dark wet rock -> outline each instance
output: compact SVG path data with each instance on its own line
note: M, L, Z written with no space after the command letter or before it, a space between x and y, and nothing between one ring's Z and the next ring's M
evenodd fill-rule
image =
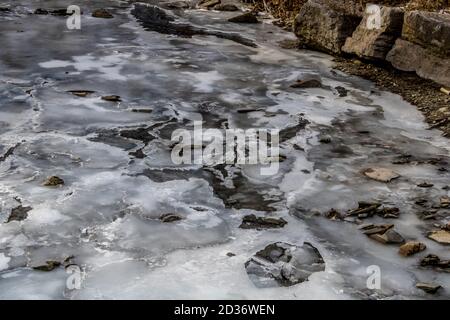
M37 266L34 266L33 269L36 270L45 272L49 272L52 271L62 265L61 264L59 261L46 261L46 264Z
M66 8L56 9L47 9L39 8L34 11L34 14L39 15L46 15L50 14L56 16L68 16L72 15L72 13L68 13Z
M120 96L116 95L109 95L107 96L102 96L101 99L106 101L113 102L120 102L122 101Z
M17 207L12 209L7 221L7 223L14 221L21 221L25 220L28 216L28 212L32 210L32 207L25 207L21 205Z
M332 142L332 140L330 136L322 136L319 138L319 142L324 144L328 144Z
M130 111L137 113L151 113L154 111L151 109L133 109Z
M435 230L437 231L433 231L428 234L428 238L437 242L444 245L450 245L450 232L446 230Z
M214 6L213 9L219 11L226 11L230 12L239 11L239 9L236 5L232 4L218 4Z
M243 37L236 33L229 33L202 28L194 26L188 23L181 23L178 18L169 12L159 7L153 5L142 3L135 3L132 11L131 12L146 30L158 32L164 34L169 34L184 37L190 37L197 35L215 36L219 38L231 40L246 46L252 47L256 47L256 44L252 41Z
M417 186L421 188L430 188L434 186L435 185L425 182L418 184Z
M282 218L278 218L280 219L268 217L257 217L256 215L252 214L244 217L241 226L240 224L240 228L245 229L263 229L278 228L282 228L288 223Z
M346 97L348 94L348 90L345 88L341 86L337 86L336 88L335 86L335 89L337 92L340 98L341 97Z
M11 12L11 9L7 7L0 7L0 12L8 13Z
M147 145L150 141L154 140L156 138L151 134L149 133L149 129L140 127L141 128L129 129L125 129L120 131L120 136L129 139L137 140L142 142Z
M76 96L81 97L86 97L94 93L95 93L95 91L85 90L70 90L66 92L68 92Z
M246 262L245 267L251 281L258 287L292 286L302 282L307 281L311 274L325 270L325 263L319 251L311 244L306 242L301 246L292 245L287 243L278 242L269 245L262 250L258 252Z
M368 225L363 225L358 229L362 230L363 233L369 236L373 234L382 234L386 232L388 230L394 227L394 225L392 224L382 224L378 225L372 224L366 224Z
M362 19L337 8L332 8L325 0L309 0L301 9L298 15L295 19L293 28L295 33L303 46L322 51L331 53L342 54L341 50L347 38L351 36Z
M165 213L167 214L162 214L159 219L164 223L170 223L182 220L183 218L179 215L172 213Z
M321 88L322 86L322 84L320 80L316 79L307 79L303 80L298 80L293 84L289 87L294 88Z
M108 10L104 9L98 9L94 11L93 10L92 17L99 18L110 19L114 17Z
M343 218L342 214L338 211L334 209L332 209L326 213L325 216L327 219L334 220L342 220Z
M48 178L47 179L43 185L46 186L60 186L65 184L64 180L57 176L52 176Z
M229 252L226 254L228 257L233 257L237 255L231 252Z
M357 55L362 58L384 60L387 54L393 47L396 39L399 38L402 32L404 10L396 7L381 7L381 27L374 28L368 23L371 16L369 13L365 13L363 19L351 37L347 38L346 42L342 49L345 52Z
M358 204L358 208L350 210L347 212L346 216L356 216L360 219L368 218L376 215L385 218L398 218L400 213L399 208L393 207L381 207L381 203L374 203L370 202L360 201Z
M420 261L420 265L423 267L432 267L439 270L443 271L450 272L450 260L441 260L439 256L433 254L429 254L421 260Z
M411 241L402 245L399 249L399 254L406 257L410 256L423 251L426 249L426 245L420 242Z
M7 158L13 155L15 150L20 146L20 143L17 144L7 149L7 151L2 155L0 155L0 162L4 162Z
M299 117L296 124L292 126L290 126L280 130L279 135L280 143L282 143L291 139L297 136L298 133L306 128L306 126L311 122L303 117Z
M201 0L198 4L199 7L202 8L209 9L221 3L221 0Z
M189 9L190 7L190 3L187 1L173 1L169 2L166 3L162 4L160 4L169 9Z
M132 152L129 152L129 155L134 157L138 159L144 159L145 157L145 153L144 153L142 148L141 148L137 150Z
M229 22L236 23L259 23L255 13L253 12L248 12L228 19Z
M363 171L363 174L369 178L370 178L377 181L382 182L388 183L395 179L399 178L400 176L399 174L389 169L385 168L368 168Z
M433 294L437 293L437 292L441 287L440 285L427 283L417 283L416 286L419 290L420 289L429 294Z

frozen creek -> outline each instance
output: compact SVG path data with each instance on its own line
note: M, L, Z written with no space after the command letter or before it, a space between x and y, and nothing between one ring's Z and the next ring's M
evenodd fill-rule
M431 253L449 260L449 248L426 238L427 232L448 221L449 210L439 210L437 220L420 220L424 208L414 204L417 199L426 198L431 204L450 194L444 187L450 183L448 142L438 131L428 130L420 113L398 96L377 90L370 82L332 70L331 57L313 52L281 49L277 42L293 36L269 24L247 25L225 22L233 13L187 10L181 18L195 25L223 32L237 32L256 43L256 48L212 36L177 37L144 30L130 13L131 5L118 1L77 1L84 13L80 32L67 30L65 17L31 14L37 8L65 8L71 1L14 0L0 2L10 6L10 11L0 13L0 298L63 299L293 299L450 298L449 274L418 266L419 259ZM281 128L285 133L280 152L286 157L275 177L260 177L255 166L224 166L217 168L173 165L170 159L170 135L177 128L191 128L193 119L203 118L205 128ZM269 244L279 241L299 245L306 241L318 248L326 263L325 271L315 273L305 282L289 287L257 288L249 278L243 265L254 254ZM408 258L400 257L397 245L383 245L366 237L355 223L329 220L322 215L333 208L343 211L354 208L363 199L401 208L399 219L369 218L364 223L392 223L404 239L422 241L428 250ZM86 272L80 290L68 290L65 285L68 275L62 266L46 273L32 268L48 261L62 261L68 257ZM281 217L289 223L281 229L259 230L239 229L243 217L251 212L259 216ZM380 166L397 171L402 176L388 184L370 180L360 173L370 166ZM381 268L381 290L366 289L367 267L375 264ZM320 77L325 88L297 89L289 87L295 80L306 76ZM444 286L437 295L431 296L415 288L416 282L432 282ZM12 209L20 206L32 208L24 220L7 222ZM66 184L59 188L44 187L43 180L54 175L64 178ZM90 14L94 8L109 8L115 19L95 19ZM185 219L173 223L160 223L160 214L174 211ZM71 95L68 90L91 90L96 92L86 97ZM122 103L102 101L102 95L120 95ZM410 163L392 164L406 154L417 160ZM340 98L335 89L338 85L347 88L348 96ZM417 183L432 182L433 188L418 188ZM322 136L330 137L330 143L321 143ZM306 126L298 126L304 120L310 121ZM238 112L251 107L252 112Z

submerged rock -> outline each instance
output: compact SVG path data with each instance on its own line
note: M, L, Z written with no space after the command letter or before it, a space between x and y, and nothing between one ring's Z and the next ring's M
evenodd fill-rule
M46 264L44 265L34 266L33 269L36 270L41 271L48 272L52 271L62 265L61 264L59 261L46 261Z
M280 228L284 227L287 223L283 218L277 219L278 218L264 217L257 217L253 214L244 217L241 226L240 224L240 228L245 229L261 229L276 228Z
M132 11L131 12L136 18L147 30L154 31L164 34L168 34L186 37L190 37L197 35L215 36L219 38L231 40L246 46L253 47L257 47L255 43L252 41L243 37L236 33L229 33L197 27L188 23L181 23L178 18L168 11L156 6L144 3L135 3Z
M109 19L114 17L108 10L104 9L97 9L92 13L92 17L99 18Z
M51 176L45 181L43 185L46 186L58 186L63 185L65 184L64 180L57 176Z
M399 254L406 257L409 256L410 256L423 251L426 249L426 245L420 242L408 242L404 244L399 248Z
M122 101L120 96L116 95L110 95L108 96L102 96L101 99L106 101L113 102L120 102Z
M32 208L30 207L25 207L21 205L17 207L12 209L7 221L7 223L14 221L21 221L25 220L28 216L28 212L32 210Z
M290 86L293 88L321 88L322 86L322 84L320 80L316 79L310 79L306 80L298 80L293 84Z
M441 287L440 285L427 283L417 283L416 286L417 288L422 290L426 292L427 293L431 294L435 294Z
M255 13L251 12L248 12L228 19L229 22L236 23L257 23L259 22L257 18Z
M86 97L94 93L95 93L95 91L85 90L70 90L66 92L68 92L76 96L81 97Z
M180 216L176 214L172 213L165 213L167 214L162 214L159 219L164 223L170 223L182 220L183 218Z
M325 270L325 263L319 251L311 244L306 242L301 246L292 245L287 243L277 242L267 246L262 250L256 253L251 259L246 262L245 267L251 281L258 287L291 286L308 280L311 274Z
M364 169L363 174L367 177L380 182L384 182L386 183L390 182L395 179L399 178L400 176L399 174L389 169L385 168L369 168L365 170Z

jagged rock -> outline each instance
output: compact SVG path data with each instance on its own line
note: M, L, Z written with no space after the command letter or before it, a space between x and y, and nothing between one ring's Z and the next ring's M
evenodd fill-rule
M203 0L199 2L198 5L200 8L204 8L209 9L221 3L221 1L219 0L207 0L203 1Z
M347 38L351 36L361 20L361 18L338 9L332 9L331 6L322 0L309 0L301 9L294 22L294 32L299 39L301 44L304 46L323 51L338 54L342 53L341 49Z
M366 176L374 180L387 183L395 179L400 177L401 176L397 173L389 169L385 168L369 168L365 170L364 169L363 174Z
M346 42L342 49L345 52L353 54L363 58L376 59L384 60L387 54L393 47L396 39L401 37L404 13L403 9L394 7L381 7L381 28L372 28L368 22L370 18L369 13L365 13L363 19L351 37L347 38Z
M86 97L94 93L95 93L95 91L85 90L69 90L71 91L66 91L76 96L81 97Z
M450 58L443 58L435 55L421 46L402 39L397 39L393 49L388 54L386 58L394 67L402 71L415 72L422 78L429 79L445 86L450 86Z
M417 288L422 290L426 292L427 293L431 294L435 294L441 287L440 285L427 283L417 283L416 286Z
M293 88L318 88L322 87L322 84L320 80L316 79L312 79L300 80L300 79L290 86Z
M450 271L450 260L441 260L438 256L433 254L429 254L420 261L420 265L424 267L430 266L436 268L444 270Z
M325 270L325 263L319 251L311 244L306 242L301 246L292 245L287 243L278 242L269 245L262 250L258 252L246 262L245 266L247 273L254 284L259 287L291 286L308 280L311 274Z
M438 230L436 231L432 231L427 237L441 244L449 245L450 243L450 232L445 230Z
M380 234L374 234L370 235L370 238L384 244L400 244L405 242L404 238L397 232L394 230L390 229L385 232L386 233Z
M104 9L97 9L92 13L92 17L99 18L109 19L114 17L108 10Z
M214 6L213 9L219 11L226 11L230 12L239 11L239 9L236 5L232 4L218 4Z
M145 29L158 32L164 34L178 35L184 37L191 37L195 35L200 35L215 36L219 38L231 40L246 46L253 47L257 47L257 45L252 41L243 37L236 33L230 33L207 29L194 26L188 23L183 23L179 22L177 17L170 12L157 6L144 3L135 3L131 12L142 25Z
M245 229L261 229L276 228L280 228L284 227L287 223L283 218L277 219L278 218L264 217L257 217L253 214L244 217L241 226L240 224L240 228Z
M113 102L120 102L122 101L120 96L116 95L110 95L108 96L102 96L101 99L106 101Z
M348 94L348 90L344 87L340 86L336 86L338 87L335 87L336 92L338 93L339 97L346 97Z
M162 214L159 219L164 223L169 223L178 221L182 220L182 217L176 214L170 213L165 213L167 214Z
M418 11L410 11L405 14L402 35L402 39L421 46L421 47L429 49L430 51L438 56L450 58L450 15L432 12Z
M255 13L251 12L248 12L228 19L229 22L236 23L257 23L259 22L257 18Z
M46 186L57 186L64 185L64 180L59 177L55 176L51 176L45 181L43 185Z
M25 220L28 216L28 212L32 210L32 208L30 207L25 207L21 205L17 207L12 209L7 221L7 223L14 221L20 221Z
M423 251L426 249L426 245L422 243L418 242L408 242L404 244L399 248L399 254L406 257L409 256L410 256Z

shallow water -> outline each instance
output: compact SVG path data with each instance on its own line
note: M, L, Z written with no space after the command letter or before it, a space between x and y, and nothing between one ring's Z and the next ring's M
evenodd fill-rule
M276 42L293 36L269 24L245 25L227 23L225 19L233 14L192 10L184 13L183 18L199 26L225 32L237 32L259 45L254 48L211 36L180 37L145 31L130 14L130 5L119 1L79 1L83 13L81 30L67 30L65 17L32 15L35 8L67 7L67 1L20 1L2 1L11 6L12 13L0 13L0 157L13 147L13 153L0 164L0 298L66 299L131 298L308 299L431 298L415 287L415 282L437 282L445 288L434 298L450 298L450 282L448 274L418 267L419 258L431 253L450 259L448 248L426 238L426 232L435 228L432 224L448 222L448 211L440 210L441 221L424 221L418 218L422 209L413 203L423 196L435 203L450 191L441 189L450 183L450 174L438 168L449 168L449 143L438 131L428 129L420 113L398 96L377 90L370 82L332 70L331 57L314 52L281 49ZM192 120L203 119L205 128L278 128L287 133L280 150L285 157L276 176L260 176L258 166L176 166L170 159L171 133L178 128L192 128ZM270 243L279 241L300 245L307 240L319 249L326 263L326 271L313 274L307 282L290 287L258 288L248 278L243 264L253 255ZM410 258L399 257L397 246L382 245L364 236L356 224L332 221L318 215L333 208L343 210L355 208L360 200L379 201L401 209L400 219L370 218L364 222L395 223L396 229L408 240L418 240L427 244L428 250ZM69 256L86 272L80 290L68 290L65 283L69 275L61 267L47 273L30 268L49 260L62 261ZM284 228L260 231L238 229L243 216L250 213L284 218L288 223ZM388 185L367 179L360 171L371 166L389 167L402 175ZM294 89L289 86L297 79L307 76L321 77L325 89ZM378 265L382 271L381 290L366 289L367 266ZM32 207L26 220L6 223L10 210L20 204ZM147 141L128 139L121 131L145 128L151 136ZM89 16L92 8L109 7L115 19L96 19ZM158 220L161 213L175 212L185 218L178 223L164 224ZM62 177L66 184L60 188L42 187L43 180L52 175ZM411 154L420 164L391 164L403 154ZM91 90L96 92L85 98L74 96L67 90ZM121 103L100 100L102 95L120 95ZM339 85L349 90L348 97L339 97L335 89ZM426 189L415 187L425 181L433 183L434 187ZM331 136L331 143L325 144L319 141L322 135ZM137 149L145 153L143 158L132 155ZM247 108L259 109L249 113L237 112ZM132 111L136 109L151 109L152 113Z

